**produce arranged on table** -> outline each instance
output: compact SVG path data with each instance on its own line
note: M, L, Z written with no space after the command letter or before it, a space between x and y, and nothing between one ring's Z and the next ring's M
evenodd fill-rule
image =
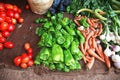
M38 43L38 48L39 46L40 50L36 57L34 61L33 60L33 49L31 48L29 43L25 43L24 47L27 52L22 54L14 59L14 63L15 65L25 69L26 68L30 66L33 66L33 64L38 65L42 65L46 66L51 70L56 70L61 71L68 72L72 70L77 70L81 69L81 67L80 60L84 59L83 60L87 68L87 69L91 69L95 63L95 59L96 59L104 63L108 68L108 69L112 67L113 65L117 68L120 69L120 14L119 16L120 12L119 4L120 6L120 1L116 0L54 0L54 1L51 8L49 10L47 14L46 12L45 18L37 18L35 21L36 24L41 26L37 26L35 34L37 34L40 39ZM14 25L18 22L19 23L23 23L24 19L20 17L21 10L15 5L0 3L0 50L2 50L3 46L7 48L12 48L14 47L14 43L6 40L10 35L10 33L14 31L15 27ZM63 15L63 11L71 14L75 17L74 18L73 20L68 18ZM29 10L29 5L26 5L25 8Z
M18 21L18 23L23 23L23 19L24 20L20 15L21 13L21 9L16 6L16 5L0 3L0 51L4 49L2 48L13 48L14 47L14 43L10 41L7 41L7 39L14 30L15 29L15 25Z
M25 43L24 45L24 49L27 51L23 53L19 56L15 57L13 61L16 66L19 66L24 69L30 67L34 65L33 56L33 49L31 48L30 43Z
M105 62L108 68L109 68L111 67L110 60L108 57L108 56L105 55L101 44L100 45L100 40L96 37L99 37L102 32L103 28L103 26L101 22L100 23L99 19L90 18L83 16L79 16L81 15L77 16L74 18L75 23L79 26L78 29L84 36L85 37L85 41L84 45L83 43L80 44L80 48L84 56L83 55L83 59L85 63L89 70L90 69L91 69L94 63L95 59L95 58L101 61L101 62Z
M114 66L117 68L120 68L120 54L119 56L120 51L120 47L119 40L120 42L119 34L120 30L119 32L120 22L119 17L120 10L119 8L120 2L116 0L105 0L107 1L99 0L100 1L94 0L70 0L70 3L67 4L70 4L66 6L63 8L67 7L66 10L69 14L70 13L77 15L76 17L75 15L74 21L76 24L78 29L82 35L84 35L85 40L84 38L85 43L80 43L80 49L83 55L82 56L85 63L88 69L91 69L94 63L95 59L96 58L101 61L105 63L108 68L112 67L111 66L111 63L114 62ZM54 1L52 8L54 9L50 9L52 14L57 12L55 11L58 9L58 13L60 8L59 5L63 4L59 0L58 1ZM39 41L38 45L39 44L43 45L44 42L45 45L47 41L43 42L45 41L41 39L44 38L45 40L45 37L42 37L41 34L36 33L41 37L40 43ZM37 28L37 32L42 32L42 27L38 30ZM41 20L36 20L38 24ZM49 27L45 25L44 25L44 27ZM43 25L44 21L44 19L42 23ZM62 2L65 3L65 0ZM65 10L66 9L62 10L65 11ZM112 62L110 61L111 59L112 61ZM42 60L37 60L40 61ZM53 6L57 6L55 7ZM58 14L54 14L56 15ZM46 18L45 20L47 20ZM48 29L47 31L49 31ZM51 24L52 26L52 23ZM66 27L67 29L67 26ZM52 55L52 52L51 53ZM49 67L49 64L48 65Z
M100 1L94 0L82 0L84 1L80 1L81 6L79 6L80 8L81 9L77 11L78 16L79 15L76 19L75 17L75 22L80 28L82 24L78 24L80 23L77 21L81 20L81 18L79 14L89 17L94 17L98 18L101 22L103 26L102 29L102 34L98 36L97 36L100 41L98 42L102 45L103 51L101 51L105 56L112 60L112 62L108 61L108 60L106 57L107 61L107 66L110 67L111 63L114 62L114 66L119 69L120 67L120 42L119 44L120 40L119 36L120 34L119 32L120 28L119 30L120 24L120 15L119 17L120 10L118 6L120 5L120 2L116 0L105 0L107 1L99 0ZM94 26L92 25L97 26L99 25L94 24L94 20L90 19L92 20L87 20L90 25L91 23L90 27L91 25ZM73 8L73 9L74 11L75 10L75 8L71 7L70 10ZM97 30L97 31L99 30L95 28L95 29L92 30ZM84 48L85 50L87 49L85 48ZM98 52L97 49L96 52ZM77 2L76 4L78 4ZM71 11L70 13L72 13ZM86 41L85 43L87 43ZM83 3L85 4L82 4ZM73 12L75 11L72 12L75 13Z
M63 17L63 14L61 13L56 14L52 16L48 13L47 16L47 18L43 19L39 18L35 20L35 23L42 23L42 26L40 26L36 29L36 33L40 38L40 42L39 40L38 45L41 49L37 56L36 57L35 62L33 62L37 65L42 64L45 66L48 66L50 70L54 70L55 69L61 71L69 72L71 70L76 70L81 69L81 66L79 62L82 58L82 54L79 48L79 43L84 43L84 38L82 34L78 31L74 22L70 19L66 17Z

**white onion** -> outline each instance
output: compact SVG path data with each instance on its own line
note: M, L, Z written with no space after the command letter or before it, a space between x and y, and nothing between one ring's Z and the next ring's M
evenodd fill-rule
M113 62L120 62L120 56L118 55L112 55L112 57L111 57Z
M108 57L110 57L113 53L112 52L109 48L109 46L106 46L108 47L104 50L104 54Z
M120 62L115 62L114 65L117 69L120 69Z
M116 45L115 46L114 45L112 49L114 50L112 51L119 52L120 50L120 46Z
M106 36L104 35L106 34L102 34L101 36L100 34L100 39L103 40L104 40Z
M112 37L108 34L107 33L106 39L109 43L112 39Z
M110 36L112 41L115 41L115 36L113 32L110 32Z

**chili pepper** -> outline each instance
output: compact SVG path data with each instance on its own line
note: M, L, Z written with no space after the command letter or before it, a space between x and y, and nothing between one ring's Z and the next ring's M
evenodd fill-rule
M75 31L68 26L65 26L66 31L71 35L75 36L73 35L75 35Z
M80 24L86 28L90 26L89 25L86 20L86 18L82 18L80 21Z
M76 30L77 35L78 34L80 41L80 43L84 43L85 42L85 38L84 37L79 30Z

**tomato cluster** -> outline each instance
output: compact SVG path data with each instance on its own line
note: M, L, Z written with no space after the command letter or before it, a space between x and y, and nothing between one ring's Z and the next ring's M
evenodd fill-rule
M15 25L18 21L18 23L23 23L24 20L20 15L22 11L22 10L15 5L9 4L0 3L0 50L3 50L4 47L9 48L13 48L14 46L13 42L6 41L6 39L10 36L11 32L13 32L15 29Z
M26 51L26 53L22 53L21 55L14 58L14 64L17 66L19 66L24 69L26 68L34 65L33 56L33 49L31 48L29 43L25 43L24 47Z

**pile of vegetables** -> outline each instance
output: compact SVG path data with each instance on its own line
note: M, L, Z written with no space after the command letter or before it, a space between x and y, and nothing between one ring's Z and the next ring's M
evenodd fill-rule
M0 3L0 51L4 49L5 48L13 48L14 47L14 43L10 41L7 41L7 39L10 35L15 29L15 25L18 21L18 23L22 23L23 22L23 18L20 16L21 12L21 9L16 6L16 5Z
M13 63L16 65L14 66L20 67L24 69L25 69L34 65L33 56L33 50L30 45L30 43L25 43L24 45L24 49L27 51L18 56L14 58Z
M34 63L37 65L43 64L45 66L49 67L50 70L56 70L68 72L71 70L76 70L81 69L81 66L79 62L82 58L82 54L79 48L79 44L82 43L84 43L85 40L83 36L80 32L81 31L77 30L75 23L70 19L66 17L64 17L62 13L59 13L52 16L49 14L47 14L47 18L43 19L39 18L34 21L37 23L41 23L42 25L36 28L36 33L40 38L40 42L39 40L38 45L41 49L36 58Z
M100 40L96 37L99 37L102 32L103 28L103 26L99 19L90 18L83 16L79 16L81 15L77 16L74 18L74 22L77 24L78 28L79 31L84 35L85 39L85 43L80 43L80 50L81 50L83 55L83 59L86 65L87 69L91 69L95 62L95 58L106 64L106 65L109 69L111 66L110 59L105 55L101 44L100 45Z
M94 64L95 60L95 58L101 61L106 64L106 65L109 69L112 65L110 59L113 62L115 67L120 68L120 35L120 28L119 30L120 24L120 19L119 21L120 15L119 17L120 10L119 8L120 2L116 0L105 0L107 1L99 0L100 1L94 0L70 0L70 4L68 5L66 5L66 11L69 13L75 14L76 16L74 19L75 24L76 22L77 28L71 28L76 32L69 32L71 31L67 29L72 27L70 25L68 28L69 23L71 22L67 22L67 17L66 19L62 17L59 16L59 14L52 16L50 14L46 14L49 19L38 19L37 18L36 23L44 23L41 28L37 28L36 30L36 34L41 37L39 44L38 42L39 47L43 47L39 54L39 56L42 56L44 57L39 57L37 55L36 59L35 64L43 64L49 66L50 70L51 68L51 64L49 61L49 56L50 56L53 58L55 57L58 58L57 60L62 62L63 60L60 56L51 56L53 53L55 54L53 49L57 49L56 50L56 53L60 47L61 48L59 51L64 54L60 55L65 58L66 58L65 53L67 54L67 53L71 52L71 53L74 59L75 58L73 54L72 54L72 50L69 47L71 47L73 45L73 42L70 43L70 45L67 49L64 45L64 41L68 39L69 38L65 38L64 35L57 38L55 35L57 33L56 28L53 28L53 25L57 26L57 29L62 35L63 33L62 29L63 30L64 29L71 35L75 36L76 39L74 40L79 42L74 42L74 43L78 43L76 45L80 47L80 50L82 52L82 56L87 68L90 69L91 69ZM61 4L62 1L56 0L55 0L51 9L51 11L53 11L52 14L56 13L55 7ZM52 65L52 70L53 69L61 70L66 71L57 67L58 64L55 62L58 62L53 59L52 60L52 64L54 63L54 69ZM64 59L64 64L65 66L69 67L66 62ZM80 32L79 37L76 37L78 34L74 34L79 32L79 34ZM44 31L48 31L45 33L44 35ZM63 18L63 21L58 19L62 19ZM64 25L65 23L68 24L68 25ZM60 11L65 11L64 9ZM81 38L80 35L83 35ZM55 9L52 10L52 7L53 8ZM55 16L57 16L57 20L56 18ZM43 52L45 55L43 56ZM60 8L59 6L58 10ZM40 59L44 58L43 59L43 60ZM93 18L88 18L91 17ZM61 23L63 24L58 24ZM55 39L52 38L54 37ZM75 46L74 49L75 51ZM48 49L51 48L50 50ZM50 54L51 52L51 55L49 55Z
M120 60L119 62L120 58L120 35L119 37L120 33L119 29L120 27L120 14L119 16L120 12L120 7L119 9L120 2L117 0L103 0L105 1L101 0L97 1L98 0L71 0L71 2L69 6L67 8L67 12L74 14L78 13L76 14L79 15L83 15L89 17L95 17L99 19L102 23L103 27L102 30L102 34L97 37L100 41L100 43L102 46L104 55L110 59L112 59L112 62L109 62L109 64L110 66L113 61L115 67L118 68L120 68ZM80 22L76 22L82 19L80 18L76 18L75 23L79 26L81 26L81 24L78 23ZM89 20L88 21L89 24L93 24L93 21ZM85 28L87 25L86 23L82 25L84 26ZM72 4L74 3L75 5Z

